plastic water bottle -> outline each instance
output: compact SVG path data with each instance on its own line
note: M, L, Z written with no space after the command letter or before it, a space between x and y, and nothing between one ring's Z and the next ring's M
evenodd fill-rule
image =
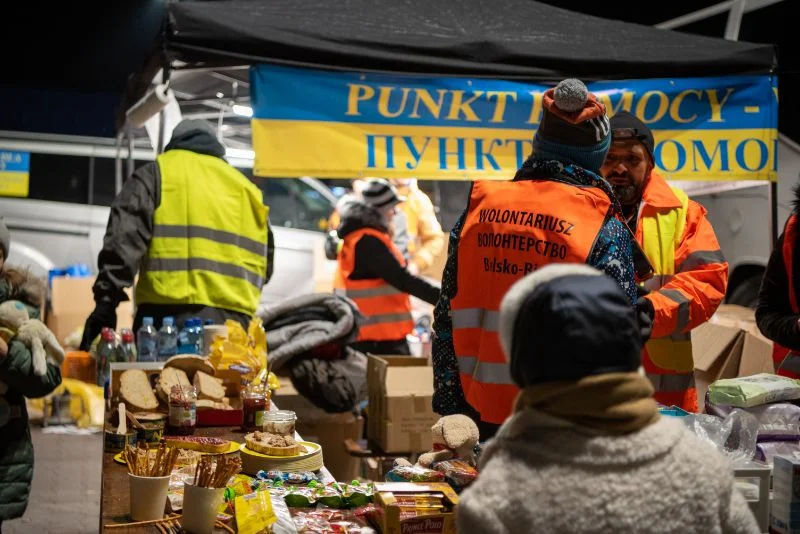
M178 336L178 332L174 325L174 317L164 317L162 326L158 333L158 357L160 361L165 361L177 354Z
M132 330L126 328L121 331L121 342L117 350L117 361L122 362L137 362L137 354L136 347L134 343L134 335Z
M194 326L195 342L197 354L204 355L204 342L203 321L199 317L194 320Z
M117 350L115 332L110 328L103 328L101 332L101 338L95 349L96 369L96 384L104 388L104 397L108 400L108 387L110 376L110 363L117 361Z
M202 354L201 350L202 338L202 330L200 330L200 337L198 340L198 330L201 320L196 318L190 318L185 321L183 329L180 332L178 338L178 345L177 354Z
M157 340L158 334L153 325L153 317L144 317L142 325L138 332L137 338L138 360L142 362L154 362L158 360Z

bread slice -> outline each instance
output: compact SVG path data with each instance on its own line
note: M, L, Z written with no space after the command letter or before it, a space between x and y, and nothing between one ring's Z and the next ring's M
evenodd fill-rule
M193 383L197 390L198 394L198 399L207 399L220 402L225 396L226 389L222 384L222 380L216 378L202 371L196 371L194 378Z
M155 396L147 375L143 370L137 369L130 369L123 372L120 377L120 395L122 400L130 411L150 411L155 410L158 406L158 401Z
M271 456L295 456L304 452L304 447L296 443L293 437L289 436L281 436L260 431L256 431L245 435L246 447L255 452Z
M174 356L167 360L164 364L164 368L168 368L173 367L184 371L188 377L190 381L193 381L197 371L202 371L209 375L215 375L215 368L207 359L201 356L183 354Z
M233 410L229 403L222 402L218 402L213 400L207 399L199 399L196 404L198 410L206 409L227 410Z
M176 385L185 386L191 386L192 384L183 370L171 367L169 368L165 368L161 371L160 378L157 389L158 397L168 404L169 401L169 395L172 387Z
M164 436L163 439L167 446L176 447L182 449L192 450L207 453L225 453L231 448L231 441L220 438L199 436Z

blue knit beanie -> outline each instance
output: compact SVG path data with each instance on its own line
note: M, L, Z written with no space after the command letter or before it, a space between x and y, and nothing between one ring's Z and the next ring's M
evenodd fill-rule
M537 160L556 160L564 163L577 165L598 174L610 146L610 127L605 108L579 79L566 79L559 83L556 87L545 92L543 99L543 110L542 121L533 139L533 158Z

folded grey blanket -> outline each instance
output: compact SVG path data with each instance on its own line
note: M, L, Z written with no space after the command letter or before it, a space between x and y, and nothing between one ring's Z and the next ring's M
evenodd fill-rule
M264 324L267 336L268 356L274 371L279 373L293 358L321 345L336 341L343 345L353 342L358 335L358 323L362 319L354 303L348 298L328 293L304 295L287 299L260 311L259 316ZM326 308L333 320L309 319L309 315L305 310L312 308L317 309ZM277 323L282 325L270 330L270 323ZM293 315L298 318L298 322L292 322Z

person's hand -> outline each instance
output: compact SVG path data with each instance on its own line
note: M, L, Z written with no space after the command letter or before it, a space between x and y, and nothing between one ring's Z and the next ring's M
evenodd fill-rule
M636 315L643 344L649 340L652 330L655 314L654 307L651 300L641 295L637 300L636 305Z
M102 329L106 327L116 329L116 307L109 303L97 303L94 310L87 319L85 323L83 335L80 346L80 350L84 351L88 351L94 339L101 333Z
M0 337L0 361L1 361L7 356L8 350L8 346L6 342L3 338Z
M408 272L414 276L419 276L420 272L420 268L419 267L415 262L411 261L409 263L407 268Z

